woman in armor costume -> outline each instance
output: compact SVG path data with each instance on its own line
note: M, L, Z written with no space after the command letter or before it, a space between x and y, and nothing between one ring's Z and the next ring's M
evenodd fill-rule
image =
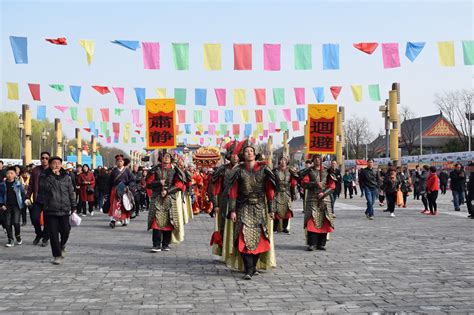
M282 156L279 160L279 166L273 170L275 177L275 194L274 203L275 217L273 231L278 232L279 223L281 222L281 231L286 234L289 234L289 220L293 218L292 203L296 198L297 175L295 170L288 167L288 159Z
M327 234L334 230L334 221L331 209L331 200L330 195L335 187L334 181L328 175L322 164L321 157L319 154L313 155L313 166L305 169L300 172L301 183L305 190L304 215L304 227L307 233L307 239L308 251L313 251L315 247L317 250L325 250Z

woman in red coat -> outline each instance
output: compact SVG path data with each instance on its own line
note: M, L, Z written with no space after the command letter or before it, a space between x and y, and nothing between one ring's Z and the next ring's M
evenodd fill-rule
M86 205L89 204L89 212L92 217L94 214L93 208L94 202L94 196L95 178L93 174L89 169L89 166L85 163L82 168L82 172L78 178L78 185L80 186L79 193L79 199L80 203L78 209L80 213L82 209L82 216L86 216Z
M426 184L427 197L430 211L429 215L437 215L437 205L436 200L438 196L439 186L439 179L436 173L436 171L437 171L435 166L431 166L430 169L430 173L427 179Z

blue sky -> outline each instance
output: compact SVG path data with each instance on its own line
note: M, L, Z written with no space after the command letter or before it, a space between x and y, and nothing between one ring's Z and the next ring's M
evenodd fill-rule
M238 109L255 110L253 88L267 88L267 108L296 108L293 87L306 87L306 102L315 103L312 87L322 86L326 88L326 103L333 103L328 86L343 85L337 104L346 107L346 119L355 114L369 118L374 135L384 126L378 110L379 102L370 101L367 89L368 84L380 84L382 99L386 98L392 82L401 82L401 105L410 107L416 115L435 114L434 95L443 91L464 88L473 88L473 66L464 66L461 41L473 39L473 5L471 1L295 1L73 1L65 4L58 1L1 1L1 110L20 110L20 103L30 103L35 114L37 104L48 105L48 117L70 118L69 113L61 114L53 105L78 106L81 119L85 121L85 107L94 107L97 126L100 119L98 108L111 108L111 120L131 122L131 115L115 118L112 108L119 107L113 93L103 96L91 89L90 85L100 85L126 87L124 109L140 108L142 120L145 108L137 106L133 87L147 87L147 97L155 97L155 88L166 88L169 96L173 96L174 87L188 89L188 106L177 108L189 110L186 117L192 125L192 109L217 109L213 88L227 88L227 109L237 110L234 115L240 123ZM161 70L144 70L141 49L134 52L110 43L114 39L123 39L161 42ZM352 48L353 42L398 42L400 46L401 68L383 70L381 46L370 56ZM253 43L253 71L233 71L232 43ZM282 43L282 70L278 72L263 71L263 56L262 47L264 43ZM205 71L203 65L203 43L222 43L222 71ZM293 45L302 43L313 44L313 70L303 71L294 70ZM172 42L190 42L190 71L176 71L173 66L171 47ZM340 43L340 70L322 70L321 47L322 43ZM8 38L11 35L28 37L29 65L15 65ZM439 67L436 41L455 41L456 67L449 68ZM46 85L55 83L83 86L80 105L73 104L68 91L58 93ZM413 64L404 55L406 41L426 41L427 45ZM96 43L92 66L87 65L84 51L78 43L79 39L94 39ZM233 106L232 93L233 88L246 88L249 105L244 108ZM7 100L5 82L20 82L20 102ZM194 88L208 88L208 107L194 106ZM270 89L274 88L285 87L286 106L273 106ZM42 102L33 102L26 83L41 83ZM361 84L364 88L364 99L361 103L354 102L350 89L351 84ZM69 46L50 45L44 38L67 37ZM66 134L72 138L75 125L64 124ZM143 145L119 144L126 150L139 148ZM290 131L290 137L303 134Z

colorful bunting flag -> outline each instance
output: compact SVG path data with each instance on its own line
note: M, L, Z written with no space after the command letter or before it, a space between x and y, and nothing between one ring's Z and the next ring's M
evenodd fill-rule
M102 134L106 135L108 131L108 123L106 122L100 122L100 129Z
M398 43L382 43L382 48L383 64L385 69L392 68L400 67L399 48Z
M312 89L315 95L316 99L317 102L320 103L324 102L325 97L324 92L324 87L316 87Z
M283 131L287 131L288 129L288 123L285 121L281 121L280 124L280 130Z
M221 70L221 44L204 44L204 68L207 70Z
M186 121L186 117L185 119L186 115L185 116L186 112L185 110L177 110L178 119L178 123L185 123Z
M86 111L86 120L89 122L93 121L93 108L89 107L85 109Z
M174 65L176 70L189 70L189 43L172 43L173 57Z
M114 92L116 96L117 100L119 104L124 104L124 88L120 87L113 87Z
M247 105L246 94L246 93L245 89L234 89L234 105L237 106L243 106Z
M454 45L454 41L446 41L442 42L438 42L438 48L439 62L441 66L448 67L454 67L455 65Z
M297 105L301 105L305 104L305 88L294 88L295 96Z
M140 113L138 109L132 109L132 122L135 126L136 125L140 123L139 118L139 113Z
M219 130L221 136L222 134L222 136L226 134L227 134L228 130L227 125L225 124L220 124L219 126Z
M296 110L297 120L300 121L304 121L306 120L305 113L305 108L297 108Z
M258 88L255 90L256 105L266 105L266 89Z
M342 86L331 86L330 89L332 95L335 101L336 100L339 95L342 89Z
M209 124L208 127L208 134L211 135L215 135L216 131L215 129L215 125L211 124Z
M414 61L423 49L425 45L425 42L407 42L406 46L406 50L405 54L408 59L412 62Z
M217 100L218 106L226 106L226 89L220 88L216 88L215 91L216 98Z
M70 93L71 97L76 104L79 104L81 91L81 86L70 86Z
M323 65L323 70L340 69L339 60L339 44L324 44L322 45Z
M216 110L211 110L209 111L210 117L210 122L213 123L218 123L218 111Z
M298 131L300 130L300 126L299 121L292 121L292 130L294 131Z
M176 101L176 104L181 105L186 105L186 95L187 93L185 88L175 88L174 91L174 97Z
M195 124L200 123L202 123L203 119L202 118L202 110L194 110L193 114L194 122Z
M38 84L28 83L28 86L33 99L33 100L38 101L40 101L40 84Z
M7 98L10 100L19 100L19 92L18 83L7 82Z
M64 85L62 84L50 84L49 86L59 92L65 91L64 90Z
M91 64L95 48L95 41L93 40L79 40L80 45L83 47L86 53L86 56L88 65L90 65Z
M135 51L140 48L140 44L139 41L121 40L115 40L110 42L113 43L131 50Z
M291 109L283 109L282 112L283 112L283 116L286 121L291 121Z
M78 119L78 108L76 107L70 107L70 112L71 118L73 121L77 121Z
M296 44L294 47L294 55L295 69L298 70L311 70L312 68L312 45L310 44Z
M207 98L207 89L204 89L199 88L195 89L195 105L204 106L206 106Z
M249 114L248 110L240 110L241 118L244 123L247 123L249 120Z
M46 106L42 105L38 105L37 110L37 120L42 121L44 121L46 118Z
M354 99L357 102L361 102L362 100L362 86L360 85L351 85L351 88Z
M238 136L240 133L240 124L233 124L233 134L234 136Z
M26 37L21 37L11 36L9 37L11 46L15 61L16 64L28 64L27 39Z
M166 98L166 88L157 88L156 91L159 99L160 98Z
M465 40L467 41L462 41L463 48L464 64L465 65L474 65L474 41L472 40Z
M107 108L104 108L100 109L100 110L102 118L102 121L105 122L109 122L109 109Z
M59 37L61 38L51 39L47 39L49 38L45 39L45 40L53 44L60 45L67 45L67 39L63 37Z
M273 95L274 105L284 105L285 103L285 98L284 94L285 90L284 88L273 88Z
M142 50L144 66L144 69L160 69L160 44L157 42L142 42Z
M110 91L108 87L106 86L92 86L93 90L94 89L102 95L104 95L110 93Z
M263 110L259 109L255 110L255 117L256 123L262 123L263 121Z
M268 112L269 119L271 122L275 122L276 120L276 110L272 109L269 109Z
M233 45L234 55L234 70L252 70L252 44L235 44Z
M373 84L368 86L370 99L373 101L380 101L381 98L380 97L379 85L377 84Z
M252 124L245 124L244 127L244 135L245 137L249 137L252 133Z
M365 53L370 55L377 49L378 45L378 43L374 42L367 42L363 43L354 43L353 46L357 49Z
M269 131L269 133L275 133L276 131L276 124L274 122L270 122L268 125Z
M281 45L279 44L264 44L264 70L271 71L280 71L280 67Z
M115 107L114 112L115 115L120 117L122 112L125 110L120 108L116 108Z
M68 106L64 106L58 105L53 107L55 108L62 112L63 113L68 109L70 108Z
M184 125L186 134L191 134L191 126L190 124L186 124Z
M120 132L120 123L118 122L113 122L112 125L113 132L116 136L117 138L118 136L118 135Z
M146 96L145 95L146 91L145 88L134 88L136 95L138 105L145 105L145 100Z
M232 123L233 121L233 110L225 110L225 122L228 123Z

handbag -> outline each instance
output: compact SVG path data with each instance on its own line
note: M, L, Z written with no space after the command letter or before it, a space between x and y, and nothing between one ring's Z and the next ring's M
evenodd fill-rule
M90 195L93 194L94 194L94 189L90 186L88 186L86 190L86 193Z
M81 223L82 219L78 216L76 212L73 212L70 217L70 225L73 227L79 226Z
M401 190L399 189L397 190L396 203L398 207L399 205L399 207L403 205L403 194Z

